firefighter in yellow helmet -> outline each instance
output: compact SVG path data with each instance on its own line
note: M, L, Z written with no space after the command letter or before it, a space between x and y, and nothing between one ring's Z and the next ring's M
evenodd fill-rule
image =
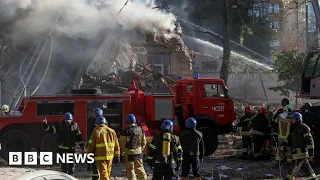
M286 156L282 155L281 151L282 147L281 144L286 140L289 135L290 129L290 119L288 118L293 111L294 109L293 105L289 104L284 107L284 112L283 112L280 114L278 116L275 123L277 124L278 128L277 127L278 139L278 147L276 155L276 159L277 161L281 161L285 156L287 161L287 162L291 163L292 162L291 149L288 145L286 148Z
M113 159L115 163L119 163L120 161L120 149L118 141L116 132L112 129L107 126L107 122L105 118L102 116L100 116L96 118L96 122L97 128L96 126L91 134L87 149L86 150L87 153L94 153L95 157L94 157L99 174L100 180L109 180L111 172Z
M4 105L1 107L1 111L2 115L7 115L9 112L9 106L8 105Z
M153 137L152 141L149 146L148 157L148 164L153 170L153 180L166 179L172 179L177 176L176 171L180 169L182 161L182 148L180 144L179 137L172 134L173 128L173 121L166 119L168 120L164 120L161 126L161 130L159 134L157 134Z
M126 169L126 175L129 180L130 180L136 179L135 174L136 172L138 180L147 180L147 176L144 169L143 162L143 158L142 160L144 150L146 145L146 141L145 134L142 128L136 125L136 119L134 115L133 114L129 114L126 119L126 123L128 124L128 127L121 133L120 138L121 156L124 156Z

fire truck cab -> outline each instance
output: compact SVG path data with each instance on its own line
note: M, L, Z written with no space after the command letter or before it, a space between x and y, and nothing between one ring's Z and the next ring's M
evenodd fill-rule
M136 114L137 124L141 126L145 132L148 141L151 141L153 135L159 132L159 128L163 119L171 119L175 121L174 133L178 134L180 130L184 128L184 121L191 116L197 119L198 123L198 129L203 132L204 136L206 155L211 155L216 150L218 143L218 134L228 133L232 130L231 125L236 117L234 110L234 102L228 95L227 89L223 81L219 79L180 79L172 86L173 94L155 94L145 93L137 88L137 84L135 81L131 82L131 86L126 94L103 94L97 89L77 89L71 90L68 94L48 96L36 96L26 97L21 100L18 110L21 114L4 116L0 116L0 132L1 156L6 159L8 158L8 152L14 151L23 152L33 149L40 151L48 151L55 152L58 144L56 135L46 134L41 123L45 117L50 125L61 122L63 118L64 113L68 112L72 113L74 117L74 121L78 123L84 140L88 140L89 136L89 132L95 120L93 114L93 108L102 108L110 126L118 132L125 128L125 118L130 113Z

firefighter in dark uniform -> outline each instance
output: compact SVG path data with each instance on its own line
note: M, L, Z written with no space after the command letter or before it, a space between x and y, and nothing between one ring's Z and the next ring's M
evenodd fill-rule
M187 180L188 178L189 173L190 169L190 165L191 165L193 173L194 179L196 180L200 180L201 178L200 174L199 173L200 168L200 164L203 160L204 154L204 148L203 135L200 131L196 130L196 127L197 123L195 119L191 117L185 121L185 125L187 129L181 132L179 137L183 151L182 170L182 175L181 180Z
M91 163L93 164L88 164L87 172L88 171L89 173L92 169L92 180L97 180L99 179L99 175L96 165L96 163ZM95 114L95 118L94 116L95 119L100 116L103 116L103 110L99 108L95 108L94 110ZM95 122L95 120L92 125L91 131L89 131L89 133L88 137L90 137L92 132L93 132L94 128L97 126Z
M313 160L314 152L314 142L311 134L310 129L306 124L302 123L302 116L299 112L295 112L291 114L290 119L292 126L291 130L290 128L290 133L287 139L283 144L283 145L287 145L291 147L293 160L295 161L294 166L289 172L286 179L292 179L296 176L302 166L304 173L309 173L312 177L316 177L316 176L309 162Z
M241 117L239 122L237 126L240 127L241 127L241 131L243 146L241 158L248 158L249 153L251 153L250 149L251 145L251 142L249 134L250 128L250 124L249 126L250 121L254 114L253 112L253 108L250 106L246 106L245 109L245 115L242 117Z
M63 153L75 153L75 149L76 143L78 143L82 151L84 151L84 144L78 124L73 121L73 117L71 113L65 113L64 116L64 120L58 124L54 126L49 126L46 119L44 120L43 121L43 126L46 132L48 133L57 134L58 136L59 147L58 148L58 153L62 154ZM73 176L74 176L75 164L76 163L63 163L62 162L61 167L62 172L67 173Z
M253 156L254 160L260 160L262 147L263 146L265 142L265 138L269 123L267 117L265 116L266 112L266 109L263 107L262 106L259 110L258 114L251 119L250 124L252 129L251 129L249 133L252 139Z
M164 178L164 180L171 180L175 178L177 172L180 168L182 160L182 148L180 144L179 137L172 134L173 130L173 122L170 120L164 120L161 126L160 133L154 136L149 146L148 157L148 164L153 170L153 180L160 180Z
M120 135L120 145L121 153L120 153L122 157L125 156L121 159L125 159L126 173L127 178L130 180L136 179L136 173L139 180L147 180L147 176L144 169L143 162L143 153L146 145L146 141L145 134L142 128L136 124L136 118L133 114L129 114L126 119L126 124L127 122L128 126L125 130L124 129Z

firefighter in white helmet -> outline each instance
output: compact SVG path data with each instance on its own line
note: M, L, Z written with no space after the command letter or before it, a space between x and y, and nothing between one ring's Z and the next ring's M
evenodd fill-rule
M8 115L9 113L9 106L8 105L4 105L1 107L1 111L2 115Z

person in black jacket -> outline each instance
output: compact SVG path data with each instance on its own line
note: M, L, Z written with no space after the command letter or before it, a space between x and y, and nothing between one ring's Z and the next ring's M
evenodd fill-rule
M250 106L246 106L245 108L245 112L244 116L241 117L237 126L240 127L241 127L241 131L243 146L241 158L248 158L250 153L252 152L250 150L251 146L251 140L249 134L250 128L250 124L249 126L250 121L254 114L253 112L253 108Z
M254 160L260 160L261 158L261 154L262 146L264 145L265 141L265 136L268 128L269 122L266 116L265 117L266 111L267 110L263 107L262 106L259 110L259 113L251 119L250 123L252 130L251 128L250 135L252 138L253 156Z
M43 120L43 126L46 132L48 133L57 134L58 136L59 147L58 148L58 153L62 155L64 153L75 153L75 149L76 143L78 143L83 152L84 150L84 144L78 124L73 121L73 117L71 113L65 113L64 116L64 120L58 124L54 126L49 126L46 119ZM73 176L74 176L75 164L74 160L73 163L68 164L66 163L62 163L61 166L61 171L65 173L67 173Z
M182 148L180 144L179 137L172 134L173 128L173 122L170 120L164 120L162 124L160 133L154 136L149 146L148 153L148 164L153 170L153 180L160 180L164 178L164 180L172 180L176 177L176 173L180 168L182 160Z
M200 164L203 160L204 154L204 149L203 134L199 131L196 130L196 127L197 123L195 119L191 117L186 120L185 124L187 129L181 132L180 135L180 140L183 151L182 169L182 173L181 180L187 180L188 178L190 168L190 164L191 164L194 178L196 180L200 180L201 178L200 173L199 175Z
M296 176L302 166L304 172L310 174L315 180L316 176L316 175L311 166L309 162L309 161L313 161L314 153L314 141L310 131L310 129L306 124L302 123L302 115L297 112L293 112L290 117L290 121L292 125L289 136L287 138L283 143L283 145L286 145L291 147L293 160L295 161L294 166L289 172L287 175L286 179L288 179L292 180Z

